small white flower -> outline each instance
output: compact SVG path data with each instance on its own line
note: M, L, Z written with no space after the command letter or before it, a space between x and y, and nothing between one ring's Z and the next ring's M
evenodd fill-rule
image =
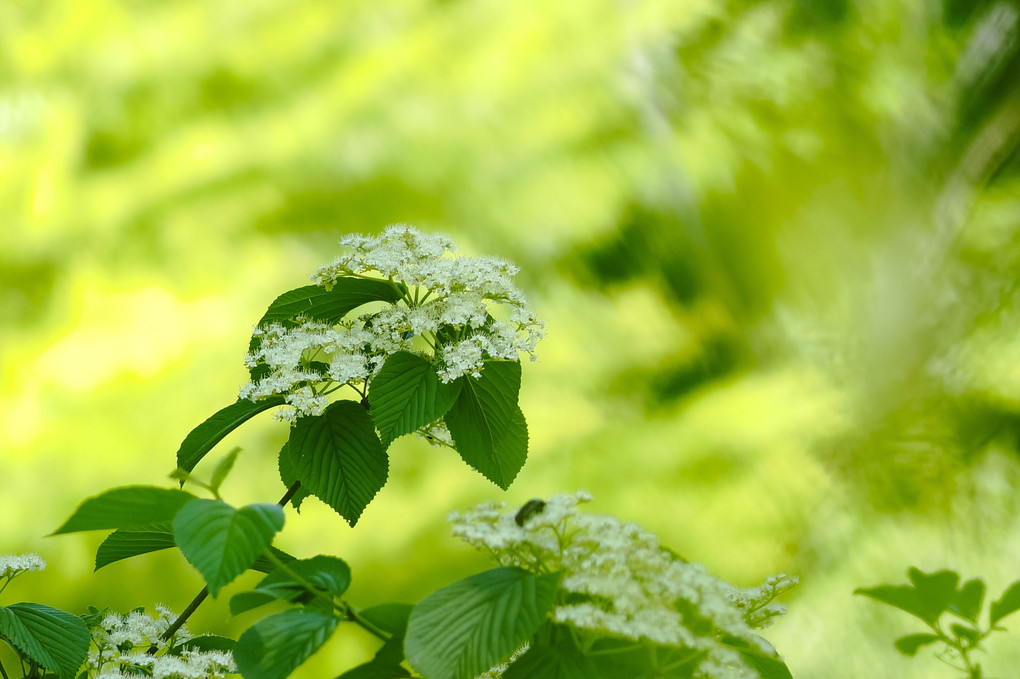
M42 570L46 567L46 563L39 555L32 553L20 555L0 555L0 577L12 578L18 574L30 571L38 571Z

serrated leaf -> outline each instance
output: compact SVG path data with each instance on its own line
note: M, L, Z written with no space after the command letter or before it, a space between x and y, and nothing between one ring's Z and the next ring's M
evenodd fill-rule
M314 594L292 578L291 574L278 567L266 576L253 590L237 594L230 601L231 614L235 615L275 600L283 600L295 603L305 603L314 599ZM326 593L332 597L340 597L350 585L351 575L349 567L341 558L319 555L308 559L291 561L286 564L289 570Z
M971 622L976 622L980 613L985 592L985 583L979 579L972 579L959 588L948 610Z
M571 642L564 640L552 645L541 645L533 644L524 654L511 664L503 674L501 679L592 679L599 676L598 669L591 659L586 656Z
M724 644L736 650L740 654L741 658L748 666L757 671L761 679L792 679L792 675L784 662L778 655L765 652L756 644L742 638L728 636L723 639Z
M359 403L352 401L339 401L329 405L321 416L300 418L294 426L287 446L280 454L289 456L289 461L281 463L281 468L292 469L304 488L330 506L353 527L367 505L385 484L388 474L388 458L375 432L371 417Z
M234 465L241 450L239 447L235 447L225 456L220 461L215 468L210 480L209 487L214 494L218 494L219 489L228 476Z
M232 651L236 645L236 641L227 637L216 635L205 635L191 638L173 647L169 652L174 655L179 655L186 650L190 650L203 652L208 651Z
M394 439L432 423L445 415L456 399L462 386L462 379L447 384L441 382L433 366L424 357L408 352L398 352L389 356L378 374L372 379L368 396L373 421L380 434L383 446L387 447Z
M333 634L338 622L337 617L306 609L299 608L283 611L261 620L242 634L234 650L234 659L238 669L245 679L284 679L317 650Z
M377 280L347 277L339 277L329 290L317 285L306 286L283 293L271 305L256 325L260 326L275 322L280 323L301 317L331 324L338 322L348 313L358 307L371 302L380 301L394 303L402 297L402 293L396 285L386 280Z
M914 634L899 638L894 643L897 650L904 655L912 657L916 655L920 648L926 645L939 641L939 637L932 634Z
M196 497L181 490L144 486L130 486L110 490L84 501L72 515L53 535L92 530L121 529L142 529L152 524L172 520L179 510Z
M0 608L0 635L26 656L63 679L72 679L84 661L90 642L90 636L88 628L82 619L69 613L45 605L33 603L20 603Z
M648 641L637 643L632 639L617 637L603 637L594 642L588 652L597 658L599 672L596 676L605 679L616 679L623 676L629 679L692 679L701 660L707 655L707 651L659 644ZM649 661L653 658L657 661L654 665Z
M932 617L927 607L922 604L914 587L884 585L872 588L859 588L855 590L854 594L866 596L899 609L933 625L939 616Z
M559 573L537 576L518 568L503 567L480 573L438 590L415 606L409 619L405 644L407 658L413 667L430 679L458 679L473 677L490 668L519 648L543 623L555 604L560 577Z
M991 604L990 609L990 625L994 626L1002 619L1020 609L1020 580L1011 584L999 599Z
M480 378L460 377L463 384L460 394L444 418L453 438L457 451L467 463L504 490L508 488L526 460L528 440L527 428L523 413L518 406L518 395L520 387L521 369L519 362L503 361L486 362Z
M267 549L274 535L284 526L284 513L278 504L255 504L236 509L219 500L196 499L181 509L173 523L173 531L177 544L186 558L203 576L214 598L223 587L251 566L259 555Z
M293 458L289 453L287 449L289 442L285 442L278 456L278 464L281 480L286 487L290 488L298 479L297 473L294 464ZM306 498L311 494L302 483L290 500L290 503L299 513L301 505Z
M190 472L216 444L232 431L255 415L268 409L286 403L283 396L272 396L254 402L248 399L239 399L234 403L218 411L190 432L182 443L176 455L178 467Z
M171 521L165 521L147 527L143 530L118 530L108 536L98 548L95 561L95 570L121 560L144 554L175 547Z

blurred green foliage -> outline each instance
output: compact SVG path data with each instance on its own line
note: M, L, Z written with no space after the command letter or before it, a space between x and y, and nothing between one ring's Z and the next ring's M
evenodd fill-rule
M675 548L739 583L781 570L801 574L803 585L773 635L796 677L861 677L886 667L903 677L931 677L934 665L902 662L887 646L899 623L849 597L855 586L894 577L908 564L981 573L993 589L1015 579L1020 558L1017 451L1020 443L1020 236L1020 64L1016 0L693 0L394 0L376 1L10 0L0 4L0 299L0 330L0 552L40 551L52 564L46 575L19 581L17 595L73 610L109 605L126 610L154 597L180 609L200 583L176 556L160 555L88 574L96 543L87 537L42 541L84 497L119 483L162 483L186 431L235 397L247 334L270 300L335 254L336 235L403 221L452 234L468 251L506 255L522 266L521 282L549 324L539 364L526 366L522 404L532 428L531 461L506 497L511 502L587 485L601 510L642 521ZM457 461L411 441L396 446L390 485L353 532L319 506L290 517L280 543L294 553L335 552L351 562L362 601L414 600L483 562L447 537L444 512L505 494L462 471ZM283 492L271 463L284 432L269 421L224 443L245 449L223 493L235 503L276 499ZM303 676L320 677L370 657L371 643L356 639L333 643ZM194 622L196 629L238 631L218 601ZM1015 644L990 649L989 674L1020 660Z

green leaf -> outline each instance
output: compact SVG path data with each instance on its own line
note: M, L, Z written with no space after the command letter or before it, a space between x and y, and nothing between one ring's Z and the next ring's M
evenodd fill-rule
M866 596L909 613L933 625L939 616L932 617L928 609L919 599L917 591L911 586L895 586L885 585L872 588L859 588L855 590L854 594Z
M265 554L260 554L250 568L253 570L268 574L277 568L276 564L269 560ZM269 550L277 559L286 563L296 560L295 557L270 545Z
M169 652L174 655L179 655L186 650L190 650L203 652L208 651L232 651L236 645L236 641L227 637L215 635L205 635L191 638L173 647Z
M444 418L453 438L458 452L467 463L504 490L508 488L527 458L528 433L524 416L518 405L521 371L520 363L509 361L492 361L486 363L479 378L462 377L458 381L464 383L459 396Z
M351 669L338 676L337 679L403 679L412 675L399 664L382 659L377 655L373 660ZM392 639L384 643L384 648L394 645Z
M173 531L178 545L185 557L203 576L214 598L221 589L254 563L256 557L267 549L274 535L284 526L283 508L276 504L255 504L236 509L219 500L196 499L181 509L173 523Z
M288 444L280 456L289 456L289 461L281 461L281 468L292 469L304 488L330 506L353 527L367 505L386 482L388 473L388 459L375 431L371 418L366 410L357 402L344 400L332 403L321 416L300 418L294 426Z
M196 498L189 493L179 490L145 486L130 486L110 490L97 496L85 500L65 523L52 534L56 535L80 531L114 529L142 529L152 524L172 520L181 507Z
M277 568L259 583L254 590L240 593L232 598L230 604L231 614L235 615L275 600L284 600L297 603L305 603L314 599L314 594L292 578L290 574L282 569ZM288 568L302 578L333 597L340 597L349 587L351 576L349 566L342 560L332 556L319 555L309 559L292 561L286 564Z
M98 548L95 561L95 570L124 559L169 548L176 547L173 534L171 521L164 521L150 526L143 530L118 530L108 536Z
M914 657L923 646L939 641L939 636L931 634L914 634L899 638L894 643L897 650L901 653L907 656Z
M289 441L284 443L284 445L279 454L278 459L278 465L281 479L284 485L289 489L298 479L297 472L294 465L294 461L287 449ZM291 498L290 503L296 511L300 512L300 507L304 500L311 495L303 483Z
M283 396L272 396L254 402L248 399L239 399L234 403L218 411L190 432L182 443L177 453L177 463L180 468L190 472L212 448L228 434L253 416L268 409L286 403Z
M538 576L518 568L503 567L480 573L438 590L415 606L409 619L405 647L408 660L417 670L430 679L459 679L474 677L498 663L520 647L543 623L555 604L560 573Z
M371 302L380 301L393 303L401 299L402 294L397 285L388 281L347 277L341 277L334 282L330 291L318 285L306 286L283 293L272 304L256 325L260 326L275 322L282 323L301 317L329 324L334 324L341 320L346 314L358 307Z
M390 603L382 604L366 608L358 612L358 617L363 619L393 636L405 636L409 617L414 605L401 603Z
M234 659L241 674L247 679L284 679L317 650L334 632L338 622L335 616L301 608L283 611L261 620L242 634L234 650Z
M934 621L944 612L948 610L956 596L959 576L955 571L944 570L928 574L912 567L908 571L908 576L917 591L918 599L929 617Z
M957 623L953 623L950 628L954 635L958 639L969 641L969 646L975 646L980 640L980 632L970 627Z
M722 640L724 644L736 650L747 665L758 672L761 679L792 679L792 675L786 665L777 654L764 652L761 647L745 639L729 636Z
M636 642L632 639L617 637L604 637L595 641L587 653L596 657L599 671L597 676L603 679L616 679L623 676L629 679L692 679L700 662L706 655L708 651L658 644L648 641Z
M234 465L241 450L241 447L235 447L218 463L211 477L209 485L211 492L218 495L219 489L228 476Z
M994 626L997 622L1020 609L1020 581L1017 581L1010 585L999 599L991 604L990 609L990 625Z
M971 622L976 622L980 613L985 592L985 583L979 579L972 579L959 588L948 610Z
M591 679L600 675L593 661L586 656L571 642L565 639L551 645L540 645L534 644L503 673L502 679Z
M0 607L0 636L26 656L45 668L56 673L62 679L72 679L84 660L91 640L88 628L82 619L69 613L45 605L33 603L19 603L6 607Z
M462 380L445 384L440 381L434 368L425 358L409 352L396 352L388 358L378 374L372 380L368 396L373 421L381 436L383 446L387 447L392 441L402 435L410 433L443 417L455 401L462 387Z

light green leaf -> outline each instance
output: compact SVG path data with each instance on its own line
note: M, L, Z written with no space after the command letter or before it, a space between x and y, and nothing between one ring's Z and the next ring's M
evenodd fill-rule
M338 512L351 526L355 525L363 510L385 483L388 475L388 459L375 431L370 415L359 403L352 401L339 401L328 406L322 416L300 418L294 426L287 446L281 452L281 456L289 456L289 460L281 461L281 469L292 469L304 488Z
M972 579L961 586L955 595L953 602L948 610L971 622L976 622L980 613L985 592L985 583L979 579Z
M458 452L467 463L501 488L507 490L527 458L528 434L524 416L517 403L522 369L517 361L492 361L485 364L480 378L462 377L463 386L457 399L444 418L453 438Z
M959 576L955 571L945 570L927 574L912 566L908 571L908 576L917 591L918 599L930 620L937 620L940 615L949 609L957 594L957 587L959 580Z
M999 599L991 604L990 609L990 625L994 626L1002 619L1020 609L1020 580L1011 584Z
M177 451L177 463L180 468L190 472L212 448L228 434L253 416L268 409L285 403L283 396L272 396L254 402L248 399L239 399L234 403L220 410L190 432Z
M56 535L80 531L114 529L142 529L152 524L171 520L184 505L196 498L189 493L179 490L145 486L130 486L110 490L97 496L85 500L65 523L52 534Z
M474 677L503 660L528 640L545 620L555 603L560 577L559 573L537 576L521 569L503 567L477 574L434 592L414 607L409 620L405 645L407 658L413 667L430 679L459 679Z
M338 622L335 616L306 609L299 608L284 611L265 618L242 634L234 650L234 659L241 674L247 679L284 679L317 650L334 632Z
M388 358L380 371L372 380L368 397L371 408L371 416L381 436L383 446L387 447L394 439L432 423L445 415L456 399L462 386L462 380L444 384L440 381L434 368L425 358L409 352L396 352Z
M140 555L177 546L173 535L171 521L164 521L147 527L142 530L119 530L109 535L99 547L96 554L95 565L95 570L118 561Z
M903 654L911 657L916 656L921 647L939 641L939 637L932 634L915 634L902 637L896 640L894 644L897 650Z
M859 588L855 590L854 594L866 596L906 612L932 624L938 619L938 615L932 617L928 608L920 600L915 588L907 586L898 586L884 585L872 588Z
M214 494L218 494L219 489L228 476L234 465L241 450L241 447L235 447L218 463L211 477L209 485L210 489Z
M0 636L10 643L23 654L63 679L72 679L84 661L89 645L90 637L88 628L82 619L69 613L45 605L33 603L19 603L6 607L0 607Z
M178 514L173 523L173 532L178 545L185 557L203 576L214 598L223 587L252 565L257 557L268 548L273 537L284 525L283 509L277 504L255 504L236 509L219 500L197 499L185 506Z
M785 663L778 655L764 652L757 644L752 643L746 639L729 636L723 639L723 643L737 650L743 660L748 666L757 671L761 679L792 679L792 675Z

